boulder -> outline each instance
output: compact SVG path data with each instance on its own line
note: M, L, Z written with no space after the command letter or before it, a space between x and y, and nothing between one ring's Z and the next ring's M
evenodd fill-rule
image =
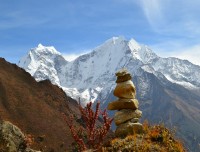
M138 110L127 109L123 109L121 110L116 112L114 118L115 123L117 126L125 122L134 118L138 118L137 119L141 117L142 115L142 111L141 111L137 109Z
M122 124L118 126L115 132L116 137L126 137L128 135L138 134L143 133L143 129L142 124L138 123L133 123L128 121L128 122Z
M115 96L120 98L131 99L135 98L136 92L135 86L134 85L132 81L130 80L127 81L119 83L117 83L117 85L114 91L114 94Z
M115 101L109 103L107 109L110 110L117 110L126 109L130 109L134 110L138 109L139 104L137 99L119 99Z
M29 148L27 148L27 147L25 139L25 135L22 133L20 129L8 121L4 121L0 122L0 152L40 152L38 151L33 150Z

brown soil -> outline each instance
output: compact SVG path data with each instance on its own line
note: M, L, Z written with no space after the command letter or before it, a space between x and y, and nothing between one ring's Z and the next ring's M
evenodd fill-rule
M70 98L66 96L62 89L52 84L47 80L41 82L37 82L32 78L30 74L25 71L14 64L10 64L0 57L0 118L6 120L10 121L16 125L26 134L31 134L34 138L34 142L32 146L33 149L52 152L62 152L66 151L70 147L73 140L70 132L63 118L62 113L71 114L78 114L78 109L77 102Z

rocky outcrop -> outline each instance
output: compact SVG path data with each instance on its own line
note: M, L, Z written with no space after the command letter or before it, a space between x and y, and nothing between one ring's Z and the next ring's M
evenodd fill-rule
M38 151L33 150L28 147L27 148L26 138L25 136L18 127L14 125L8 121L4 121L0 122L0 152L40 152Z
M117 79L116 81L117 85L115 89L114 90L114 95L119 98L117 101L110 102L108 105L108 110L119 110L115 113L114 120L117 127L115 133L116 136L125 137L123 136L131 135L135 133L141 133L143 130L142 124L139 123L139 119L142 115L142 111L138 110L139 104L137 99L135 99L136 94L136 90L134 85L132 81L131 80L131 76L129 72L125 69L122 69L116 73Z

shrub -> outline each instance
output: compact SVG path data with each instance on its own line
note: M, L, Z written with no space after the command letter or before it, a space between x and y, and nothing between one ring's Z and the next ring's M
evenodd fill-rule
M65 115L64 116L65 120L67 124L70 129L72 136L77 144L78 146L78 151L83 151L87 149L99 149L102 145L104 137L105 137L110 129L111 125L113 119L109 118L106 109L100 112L100 102L97 102L95 111L93 111L92 106L92 102L89 102L84 109L79 103L79 108L81 115L81 117L85 126L85 130L82 126L78 129L76 129L73 123L73 116L70 116L70 118ZM101 114L103 121L102 126L97 126L97 121L99 117L99 114Z

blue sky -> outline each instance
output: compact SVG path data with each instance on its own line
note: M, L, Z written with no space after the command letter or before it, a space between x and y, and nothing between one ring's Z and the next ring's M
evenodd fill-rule
M0 0L0 57L3 57L10 62L17 63L20 58L28 52L30 48L34 48L40 43L47 46L53 46L60 52L66 55L77 55L89 50L99 45L108 39L114 36L123 36L127 39L133 38L140 43L148 45L155 52L159 55L164 57L171 56L188 59L196 64L200 64L200 0L112 0L42 0L38 1L34 0L19 0L15 1L11 0Z

